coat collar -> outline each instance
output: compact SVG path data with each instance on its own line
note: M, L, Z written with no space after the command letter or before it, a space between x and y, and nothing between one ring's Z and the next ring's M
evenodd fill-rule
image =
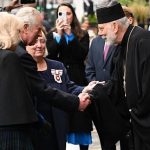
M19 46L21 46L25 51L26 49L26 47L23 41L20 41Z
M129 35L132 30L133 26L129 25L129 27L128 27L126 32L125 33L123 38L121 44L122 47L126 47Z

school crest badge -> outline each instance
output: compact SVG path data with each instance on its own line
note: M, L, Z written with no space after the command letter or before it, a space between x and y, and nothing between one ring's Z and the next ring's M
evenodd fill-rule
M51 74L54 76L54 80L58 83L62 83L62 77L61 79L63 72L63 70L61 70L51 69Z

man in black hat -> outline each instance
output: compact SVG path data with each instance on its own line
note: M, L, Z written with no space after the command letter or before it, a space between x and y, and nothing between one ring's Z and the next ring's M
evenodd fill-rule
M99 34L107 41L111 43L120 45L121 48L117 49L115 52L112 68L112 79L104 85L99 84L94 87L92 94L96 97L101 97L98 102L99 103L105 102L103 99L104 97L111 101L114 105L114 114L118 115L119 119L116 119L119 132L117 132L118 138L123 132L123 123L126 117L125 112L120 106L123 106L123 103L127 103L131 118L131 124L133 129L134 143L134 150L150 150L150 108L149 110L150 103L150 94L149 90L150 82L150 68L149 70L150 62L150 32L147 31L137 26L134 27L129 24L123 12L121 5L116 1L105 0L99 2L101 7L96 10L98 25ZM113 138L112 137L112 141L116 138L117 140L117 137ZM116 115L112 120L116 118Z

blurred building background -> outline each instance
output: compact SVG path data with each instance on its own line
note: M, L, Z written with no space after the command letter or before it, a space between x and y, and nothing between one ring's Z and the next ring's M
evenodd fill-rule
M77 15L78 18L81 23L84 16L93 15L94 15L95 10L98 0L37 0L37 9L40 10L40 11L45 13L46 20L47 18L48 20L53 27L54 23L54 22L56 18L56 14L55 11L58 5L63 2L67 2L72 4L75 9L75 11L79 13L76 13Z
M93 26L94 23L96 26L96 21L95 10L98 5L99 1L100 0L36 0L37 2L37 9L43 12L44 16L48 21L53 28L56 17L56 13L55 11L58 5L63 2L67 2L72 4L75 9L78 18L81 23L84 16L88 17L90 22ZM131 8L140 25L146 28L148 28L148 27L150 23L150 0L117 0L123 5L125 5Z

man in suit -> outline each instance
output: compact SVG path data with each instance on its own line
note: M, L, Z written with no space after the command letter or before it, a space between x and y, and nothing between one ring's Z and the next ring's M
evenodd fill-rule
M104 51L105 43L104 39L101 38L103 37L97 36L98 37L94 38L91 44L90 49L88 55L86 67L86 77L89 82L92 81L96 80L99 81L105 81L110 79L110 68L112 60L113 55L115 51L116 46L110 45L109 47L106 58L104 60Z
M57 89L49 87L47 84L41 77L38 73L37 70L37 65L31 55L27 53L25 46L28 45L32 45L36 42L37 38L37 37L41 36L42 20L40 16L40 12L35 9L36 8L28 7L24 7L19 10L16 15L18 17L22 20L24 25L22 29L21 31L20 29L20 36L22 40L19 44L16 50L17 55L19 56L22 67L25 75L25 79L27 83L30 90L30 95L32 98L36 96L43 101L65 111L71 112L74 111L79 111L77 110L83 111L89 104L90 103L89 96L87 93L80 93L78 97L74 95L69 94ZM35 149L36 149L37 141L36 137L37 133L36 134L37 129L33 129L33 133L31 133L33 136L33 140Z
M79 95L79 98L77 97L47 86L43 80L42 80L37 71L37 68L36 63L33 59L31 55L27 53L25 47L26 45L30 45L35 43L38 36L41 36L42 20L40 16L40 12L35 9L36 8L28 7L24 7L19 10L16 15L22 20L24 24L23 28L20 32L20 36L22 40L17 49L16 52L20 58L21 64L26 75L26 80L28 84L32 94L37 96L40 97L44 97L43 101L44 100L53 105L54 106L58 107L66 111L75 111L79 109L80 110L84 110L86 107L90 102L88 99L89 97L87 93L83 94L83 93ZM80 102L79 100L80 97Z

